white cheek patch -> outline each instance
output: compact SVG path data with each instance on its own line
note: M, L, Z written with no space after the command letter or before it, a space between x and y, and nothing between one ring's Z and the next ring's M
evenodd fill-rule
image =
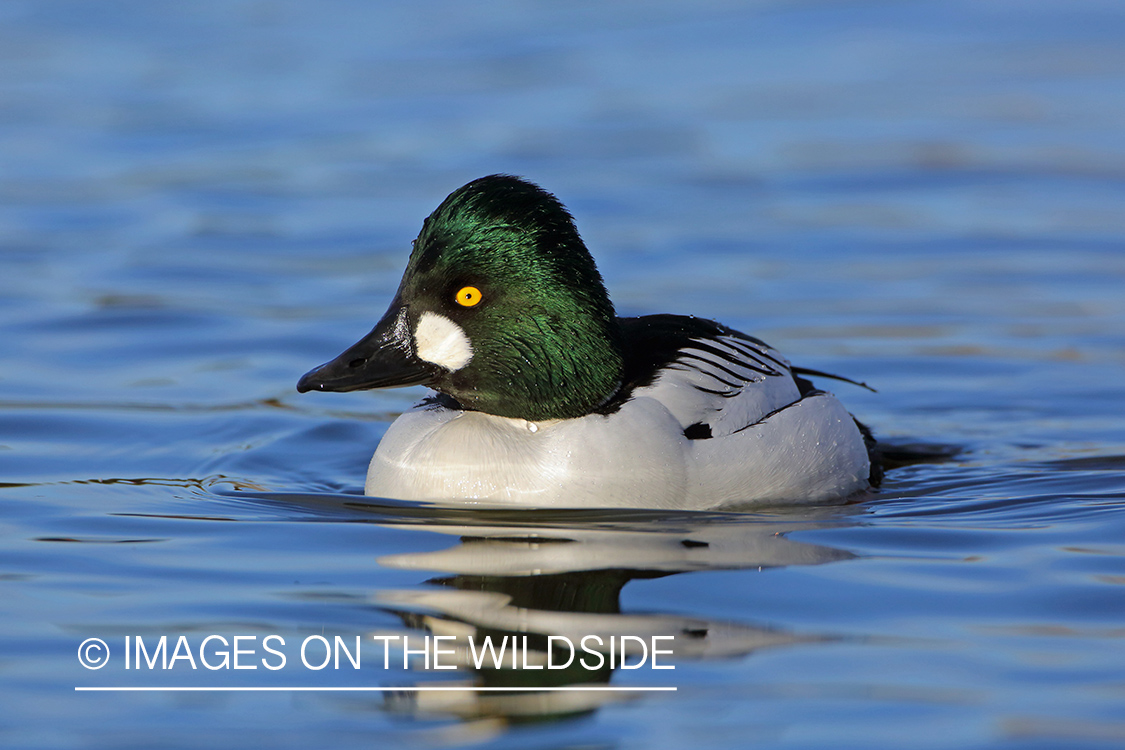
M421 315L414 335L416 354L421 359L452 371L460 370L472 359L473 351L470 341L462 328L447 317L427 311Z

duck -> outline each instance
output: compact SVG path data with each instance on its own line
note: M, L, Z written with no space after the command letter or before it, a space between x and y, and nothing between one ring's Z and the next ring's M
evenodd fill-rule
M341 392L421 385L433 392L392 421L369 462L364 494L401 500L493 506L718 510L844 502L877 486L880 476L871 431L851 415L836 396L813 385L811 377L845 378L795 366L762 340L705 318L667 313L620 318L571 214L553 194L518 176L499 174L478 178L451 193L424 222L414 243L400 284L384 315L367 335L334 359L301 376L296 390Z

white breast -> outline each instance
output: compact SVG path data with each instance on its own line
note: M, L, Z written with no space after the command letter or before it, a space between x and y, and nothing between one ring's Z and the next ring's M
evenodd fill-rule
M866 487L869 467L866 447L853 420L833 395L820 393L781 409L758 422L720 437L689 441L673 411L653 397L639 394L612 415L536 423L424 404L404 414L392 424L370 463L365 492L370 495L411 500L468 501L541 507L627 507L705 509L744 507L763 504L819 503L839 499Z
M682 436L682 429L668 411L652 399L631 400L612 416L592 415L576 419L536 423L428 405L417 407L398 418L389 428L370 463L365 493L392 498L440 500L459 499L541 506L676 507L688 491L687 442Z

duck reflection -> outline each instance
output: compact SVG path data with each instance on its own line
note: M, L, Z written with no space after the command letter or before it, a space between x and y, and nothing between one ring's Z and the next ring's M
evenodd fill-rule
M375 604L401 619L403 631L375 633L380 637L410 636L410 649L417 649L423 635L444 636L444 662L457 664L461 681L421 684L447 688L439 692L405 692L388 697L388 709L421 717L456 717L465 721L510 723L556 719L591 712L608 702L634 699L643 693L589 688L609 685L616 674L625 685L676 685L674 665L685 660L742 657L763 648L820 640L824 637L678 613L621 611L621 591L631 581L694 571L824 564L854 557L848 552L789 539L788 532L846 523L847 509L834 508L818 520L805 512L797 522L782 517L697 514L608 519L605 515L536 521L533 513L524 522L495 524L425 523L428 531L459 537L459 543L441 551L387 555L377 561L387 568L437 572L424 589L379 591L373 595Z
M396 618L402 627L370 633L389 647L384 657L391 665L404 658L402 646L409 646L408 658L422 662L426 637L432 651L439 636L443 672L413 662L395 681L405 687L428 688L387 694L385 709L418 718L461 720L434 741L458 743L482 739L517 723L549 721L591 713L607 703L638 699L644 688L677 686L676 670L653 669L654 661L669 668L691 660L740 658L762 649L830 640L828 635L802 633L683 612L683 602L670 602L664 611L622 611L621 594L627 583L692 572L819 565L855 558L850 552L791 539L792 532L852 525L863 506L850 505L755 513L665 512L610 509L585 510L496 508L448 506L335 494L241 493L228 499L314 516L452 536L456 543L437 551L385 555L377 559L382 568L419 572L419 588L383 590L372 593L373 604ZM426 674L414 686L402 681L412 674Z

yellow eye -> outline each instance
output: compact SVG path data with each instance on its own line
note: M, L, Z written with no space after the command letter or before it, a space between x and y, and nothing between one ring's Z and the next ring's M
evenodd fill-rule
M482 294L478 288L471 286L465 286L456 293L455 299L458 304L465 307L472 307L478 304L482 299Z

